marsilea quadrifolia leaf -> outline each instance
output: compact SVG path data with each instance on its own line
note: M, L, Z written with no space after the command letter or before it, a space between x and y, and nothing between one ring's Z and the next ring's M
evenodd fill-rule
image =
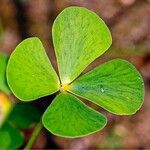
M143 81L139 73L131 64L126 61L117 59L108 62L99 66L82 76L78 77L85 68L93 61L107 50L110 46L112 42L111 35L109 30L102 19L101 19L94 13L82 7L70 7L63 10L58 16L54 22L52 29L53 42L57 60L60 80L52 67L50 62L40 41L38 38L30 38L25 40L18 45L10 58L7 69L7 77L9 85L14 94L20 99L26 101L34 100L40 97L52 94L59 90L61 91L52 103L47 109L42 117L42 121L45 127L51 132L56 135L73 138L74 137L81 137L93 133L102 129L106 124L106 119L103 115L87 106L76 97L77 96L85 98L111 112L120 115L127 115L135 113L141 106L143 102L144 88Z

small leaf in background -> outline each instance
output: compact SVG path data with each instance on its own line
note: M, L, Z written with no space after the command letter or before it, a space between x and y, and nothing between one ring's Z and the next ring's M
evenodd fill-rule
M140 108L143 103L144 95L144 84L143 80L141 76L134 66L128 62L124 60L116 59L103 64L99 66L75 80L70 86L70 92L71 92L77 95L85 98L92 102L93 102L107 110L113 113L120 115L127 115L134 114Z
M0 150L5 150L6 149L10 146L11 142L11 137L8 131L5 130L0 128Z
M0 93L0 127L1 127L3 123L7 118L7 117L12 109L12 105L13 105L11 101L8 97L8 96L1 92Z
M7 72L7 77L8 83L9 85L16 97L24 101L28 101L35 100L35 99L49 95L59 90L59 81L58 77L51 64L47 56L43 46L41 42L38 38L28 38L20 43L16 48L14 52L11 55L8 63Z
M11 113L9 116L8 120L10 121L18 127L21 128L29 128L35 123L39 122L41 118L41 113L38 107L34 105L30 104L29 104L20 103L16 104Z
M106 116L104 116L98 112L92 109L87 106L77 98L74 96L68 93L63 92L55 98L51 105L48 107L43 116L43 123L45 127L46 128L51 132L56 135L67 137L79 137L87 135L95 132L101 130L105 126L107 121L105 117Z
M0 52L0 91L2 91L6 93L6 94L10 94L10 90L7 84L6 79L6 68L8 60L7 54L6 56L5 54Z
M7 118L0 128L0 150L3 149L18 148L23 144L24 140L23 134L22 134L20 129L28 128L32 127L32 125L40 121L41 117L41 113L38 108L38 107L32 104L29 104L19 103L15 105L14 106L11 112ZM6 138L5 139L5 140L2 139Z
M111 35L109 30L103 20L93 12L85 8L79 7L70 7L65 9L57 16L57 17L54 22L52 30L53 40L58 66L60 78L62 83L68 83L72 82L75 78L79 76L84 69L93 61L98 57L104 53L110 46L112 42Z
M18 148L23 144L24 138L22 134L17 128L13 127L14 126L9 123L7 121L0 129L0 150L9 149L14 149Z

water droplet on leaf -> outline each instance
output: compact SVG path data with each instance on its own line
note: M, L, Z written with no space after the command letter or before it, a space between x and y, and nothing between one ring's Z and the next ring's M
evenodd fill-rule
M104 92L104 88L101 88L101 92L103 93Z

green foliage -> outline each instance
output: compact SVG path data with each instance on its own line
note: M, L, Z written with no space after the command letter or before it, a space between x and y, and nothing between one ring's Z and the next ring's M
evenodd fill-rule
M72 82L75 78L79 76L84 69L94 60L105 52L110 46L112 42L111 35L109 30L103 21L94 13L86 9L82 8L70 7L61 12L58 16L54 22L52 30L53 35L53 39L55 50L57 60L58 64L60 78L62 83L68 83Z
M43 121L44 125L48 130L57 135L67 137L77 137L89 134L90 131L90 133L95 132L103 128L106 124L106 119L103 115L88 107L76 97L68 93L64 92L63 92L57 96L52 103L45 112L43 116Z
M119 59L115 59L101 65L97 67L91 71L80 77L70 85L70 89L69 91L76 95L80 96L93 102L107 110L112 113L120 115L127 115L134 114L141 106L143 102L144 85L143 82L142 78L133 65L124 60Z
M14 123L17 127L22 128L29 128L34 124L32 123L36 123L40 121L41 113L38 108L34 105L28 104L23 104L19 103L18 105L17 103L9 116L8 120Z
M8 83L11 88L12 91L14 91L15 95L22 100L27 101L33 100L53 93L59 90L59 81L57 76L47 56L43 46L39 39L37 38L29 38L20 43L12 54L8 63L7 72L7 77Z
M0 52L0 91L2 91L6 93L6 94L10 94L10 91L6 81L6 69L8 58L6 54L5 56L5 54Z
M6 122L2 127L1 129L0 127L0 150L11 148L12 149L20 147L22 145L24 138L22 133L10 123L8 122Z
M6 80L6 76L5 75L7 63L8 58L6 54L0 53L0 91L3 91L5 94L4 94L2 93L1 92L0 101L0 105L1 103L0 110L0 115L1 119L4 115L4 121L0 123L0 150L9 149L14 149L18 148L22 145L24 141L24 137L23 134L20 129L24 128L28 128L35 123L39 122L41 115L41 114L37 107L33 105L29 104L17 104L12 108L14 109L11 108L12 104L10 101L11 100L4 95L7 94L10 94L11 92L8 87ZM28 107L28 111L26 111L27 109Z
M25 104L19 104L19 103L15 105L12 111L8 117L6 121L2 126L0 129L0 150L14 148L14 149L18 148L22 145L24 141L24 138L23 134L20 129L27 128L31 127L33 124L39 122L41 115L41 114L37 107L33 105Z
M42 120L45 127L51 132L56 135L73 138L74 137L81 137L95 132L102 129L106 124L106 119L103 115L88 107L75 96L76 95L83 97L111 112L120 115L125 115L134 114L141 106L143 102L144 88L143 81L137 70L128 62L121 60L113 60L102 65L76 79L87 66L98 57L104 53L111 45L111 35L105 23L94 13L84 8L78 7L69 7L62 11L56 19L54 23L52 31L53 35L53 39L60 77L60 81L47 57L43 47L39 39L35 38L29 38L20 43L10 57L7 69L7 77L9 86L15 95L20 99L24 101L31 101L43 96L49 95L59 90L61 92L47 109L44 114Z

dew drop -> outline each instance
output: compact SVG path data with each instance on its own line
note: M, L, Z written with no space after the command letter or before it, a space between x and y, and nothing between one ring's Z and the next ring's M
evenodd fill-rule
M104 88L101 88L101 92L104 93Z

